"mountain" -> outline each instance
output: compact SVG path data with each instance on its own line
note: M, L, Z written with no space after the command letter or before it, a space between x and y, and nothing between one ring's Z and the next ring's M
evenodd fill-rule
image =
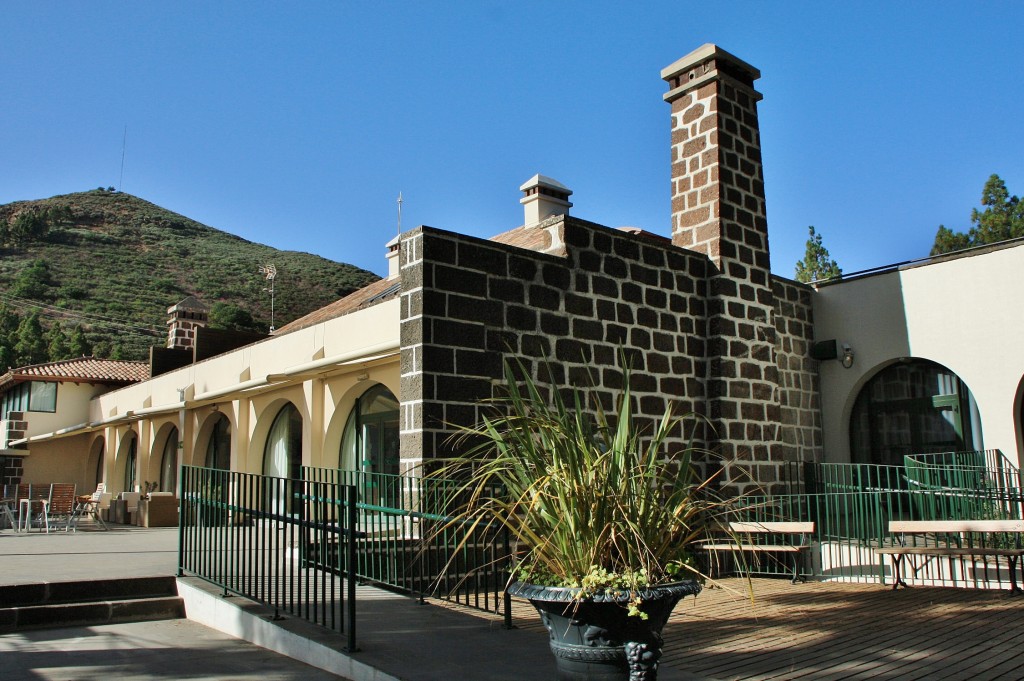
M165 344L167 308L191 295L211 306L214 325L267 332L271 318L271 299L260 265L272 264L276 267L274 321L276 328L380 278L369 271L302 252L282 251L217 230L129 194L102 189L13 203L0 206L0 305L24 318L37 308L45 331L57 320L68 335L80 323L98 356L111 355L126 359L147 359L149 346Z

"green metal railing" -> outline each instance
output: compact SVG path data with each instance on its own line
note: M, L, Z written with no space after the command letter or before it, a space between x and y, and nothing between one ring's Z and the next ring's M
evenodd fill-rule
M273 607L276 619L282 612L347 634L347 650L356 651L355 549L356 545L356 489L336 482L294 480L183 465L181 473L178 576L196 576L222 588L225 594L234 593Z
M474 527L451 523L444 511L458 485L450 480L333 469L302 467L301 477L305 481L351 486L355 491L359 537L357 544L355 571L359 579L423 598L430 596L453 601L470 607L504 615L507 626L511 627L511 603L504 589L508 581L511 549L507 532L498 527Z
M1010 492L1022 488L1020 471L996 449L980 452L954 452L906 456L905 465L908 488L912 490L940 491L947 490L983 490L987 493L998 492Z
M1017 468L1004 464L998 451L907 457L907 466L883 466L864 464L806 464L803 485L807 492L783 495L743 497L733 508L733 519L744 521L815 521L813 562L805 567L807 573L822 578L873 581L886 579L888 567L883 557L875 555L872 549L892 543L895 539L887 533L890 520L1021 519L1024 494ZM986 581L992 564L961 558L959 567L933 560L919 566L914 576L917 583L932 584L972 581L977 585ZM789 567L785 556L751 553L744 556L744 568L756 575L788 576ZM962 547L983 541L1007 541L1003 538L978 536L960 537Z

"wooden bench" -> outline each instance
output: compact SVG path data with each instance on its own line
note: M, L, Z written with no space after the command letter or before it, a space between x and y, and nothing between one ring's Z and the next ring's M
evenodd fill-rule
M1007 556L1012 592L1020 592L1016 577L1016 568L1024 549L1021 543L1021 536L1024 532L1024 520L934 520L930 521L889 521L889 533L897 536L897 545L874 548L875 554L891 556L894 576L893 591L900 586L908 587L900 572L905 556L948 557L979 557L992 556L996 558L998 568L998 557ZM1008 534L1014 536L1014 548L993 546L983 541L980 546L964 546L967 534L984 535ZM907 545L907 536L918 536L925 543L920 545Z
M783 521L770 521L756 522L746 521L744 522L730 522L727 527L718 531L715 539L700 544L699 548L706 551L755 552L767 553L771 552L792 554L792 584L807 579L799 573L804 554L811 546L810 538L815 530L815 522ZM766 539L762 541L754 541L753 535L763 535ZM784 535L789 541L770 541Z

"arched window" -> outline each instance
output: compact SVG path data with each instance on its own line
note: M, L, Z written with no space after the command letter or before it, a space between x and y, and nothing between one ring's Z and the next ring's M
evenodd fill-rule
M297 409L291 404L287 404L277 414L269 432L265 448L264 469L264 475L296 479L299 475L302 457L301 447L302 443L302 418Z
M285 478L295 480L299 479L302 457L302 416L293 405L287 404L278 413L272 425L266 442L264 458L264 475L276 478ZM268 493L271 507L276 512L292 513L294 502L291 492L291 483L276 483L270 480L271 487Z
M952 371L936 363L924 360L911 360L887 366L864 385L855 402L850 423L851 455L853 462L892 465L903 465L904 455L983 449L979 411L970 390Z
M168 436L164 445L161 466L159 491L176 492L177 482L179 440L177 428L172 428Z
M136 491L137 451L137 438L133 432L129 437L128 450L125 462L124 483L124 491Z
M375 385L358 398L346 424L342 439L339 460L343 469L363 472L365 478L360 487L371 497L365 502L394 505L393 494L384 490L398 490L398 485L377 474L398 475L400 471L399 462L399 401L384 385Z
M204 467L224 470L230 469L230 422L226 416L219 414L213 427L207 447Z
M105 443L103 439L97 439L96 444L94 448L98 450L96 454L96 462L94 486L98 486L100 482L103 482L103 472L105 453Z

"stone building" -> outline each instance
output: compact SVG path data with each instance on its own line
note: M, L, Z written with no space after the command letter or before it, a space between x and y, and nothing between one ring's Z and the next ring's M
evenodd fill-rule
M506 361L520 362L543 382L592 384L609 393L618 386L620 353L629 359L641 417L660 417L668 400L709 417L703 443L737 464L726 469L729 483L783 490L796 463L812 461L889 461L902 447L997 448L1016 460L1020 447L1024 362L1006 351L1024 329L1012 303L1023 295L1024 248L1017 242L811 286L772 275L757 113L757 69L714 45L705 45L661 71L667 86L666 137L671 147L672 220L670 238L631 228L611 228L570 215L572 190L540 174L522 184L523 224L486 240L421 225L387 244L388 276L263 338L214 353L178 347L149 379L86 399L86 418L67 418L10 443L26 450L24 477L38 483L58 467L70 481L90 489L101 477L113 493L152 484L174 491L177 465L192 464L285 476L301 465L402 474L451 450L453 428L478 421L482 400L492 395ZM950 304L970 317L972 328L951 324ZM208 330L200 327L194 334L200 347Z
M422 227L402 236L402 334L403 458L414 462L442 450L451 430L443 424L474 422L478 401L491 395L491 382L500 376L503 358L525 359L539 377L542 364L551 359L568 373L555 378L573 383L603 385L616 382L617 348L625 348L631 361L641 413L654 417L663 413L666 398L678 401L682 409L707 414L713 427L707 443L724 457L744 463L730 472L738 484L749 478L767 485L781 478L781 464L822 458L815 361L808 356L812 337L811 288L771 275L756 103L762 96L752 87L760 72L718 47L707 44L662 71L671 108L672 238L615 229L569 217L566 187L540 176L524 186L524 202L536 197L541 207L536 225L528 208L523 226L487 241Z

